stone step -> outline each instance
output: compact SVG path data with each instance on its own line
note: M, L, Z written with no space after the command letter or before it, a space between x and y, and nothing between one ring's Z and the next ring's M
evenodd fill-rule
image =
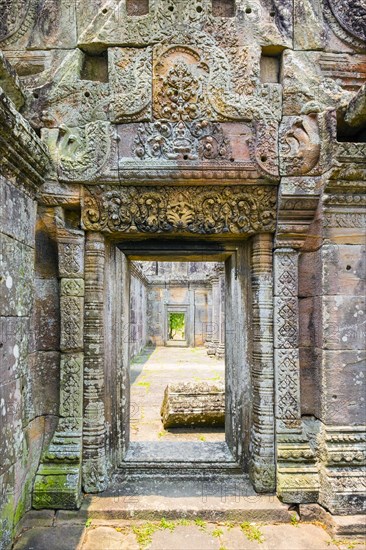
M84 522L88 519L118 519L159 520L163 517L170 519L178 519L185 518L189 519L200 518L207 521L237 521L287 523L291 521L291 515L295 512L290 512L288 505L282 504L275 495L258 495L252 488L248 480L235 476L224 478L212 478L189 480L169 480L157 479L127 480L113 486L107 492L96 495L86 495L81 508L78 512L64 511L57 512L58 521L70 520Z

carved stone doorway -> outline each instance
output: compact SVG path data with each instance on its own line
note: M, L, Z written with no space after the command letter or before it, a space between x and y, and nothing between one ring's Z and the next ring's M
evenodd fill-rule
M114 320L123 319L124 335L129 322L129 273L131 261L157 260L182 261L225 261L226 347L226 442L199 442L188 442L174 443L175 447L160 441L146 446L129 441L130 427L130 409L129 350L128 338L124 337L112 354L113 358L106 373L106 387L112 390L111 400L105 403L107 422L112 424L107 444L111 456L115 458L115 469L129 472L164 471L173 475L188 470L202 475L223 472L249 473L257 491L273 491L274 475L273 387L273 353L269 330L269 342L265 341L264 352L259 349L268 336L261 328L261 300L271 288L271 282L267 276L264 282L258 278L259 249L266 259L269 270L271 265L271 234L254 237L254 245L250 238L234 242L208 242L199 243L195 240L163 239L159 242L146 240L122 241L117 244L110 244L111 252L106 254L106 267L107 288L115 276L111 271L116 270L123 283L121 300L110 301L106 321L107 333L111 328ZM265 439L260 431L266 428ZM257 407L259 398L263 407ZM272 308L268 315L271 322ZM267 392L267 397L263 399L263 393ZM267 370L263 369L267 361Z

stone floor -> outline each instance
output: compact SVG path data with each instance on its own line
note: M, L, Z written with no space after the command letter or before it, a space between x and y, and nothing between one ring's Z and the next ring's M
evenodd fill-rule
M366 545L356 540L334 540L320 525L296 523L290 524L256 524L247 522L237 523L206 523L198 517L195 521L181 520L170 521L162 519L158 522L133 522L92 520L83 525L54 520L52 526L41 525L30 527L17 537L13 550L182 550L331 550L364 549Z
M212 430L201 428L187 430L177 429L164 430L161 420L160 411L165 388L169 382L190 381L208 381L215 382L224 381L225 373L225 361L208 356L205 348L163 347L151 348L147 347L132 361L131 368L131 442L137 442L156 441L160 440L169 441L224 441L225 437L223 429Z

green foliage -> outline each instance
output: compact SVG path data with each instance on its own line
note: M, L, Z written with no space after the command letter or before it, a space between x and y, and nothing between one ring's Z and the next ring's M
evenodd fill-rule
M248 522L243 522L240 526L241 529L244 534L249 541L256 541L259 543L263 543L263 535L259 529L259 528L255 526L255 525Z
M196 518L194 521L195 525L196 525L202 529L204 530L206 527L206 522L200 518Z
M190 520L189 520L185 518L182 518L176 522L178 523L176 524L184 526L189 526L191 524Z
M160 525L153 523L149 522L139 526L133 526L132 529L135 535L136 535L137 541L141 549L142 550L148 546L152 542L152 538L153 534L161 528Z
M149 382L141 381L136 384L137 386L144 387L148 390L150 389L151 383Z
M363 541L351 540L332 539L332 540L326 542L329 546L333 545L339 547L337 548L342 548L342 550L346 549L348 550L352 550L354 549L359 545L365 546L364 545Z
M85 523L85 527L87 528L91 526L92 522L92 519L90 518L88 518Z
M175 523L171 521L169 521L164 518L162 518L160 522L160 525L162 529L168 529L171 531L173 531L175 528Z
M179 332L181 332L184 336L185 320L185 314L183 313L170 313L169 316L169 339L173 339L175 335Z
M297 527L299 524L299 519L296 513L292 513L294 514L291 514L291 523L292 525Z
M222 536L223 534L223 530L219 528L215 528L212 533L212 536L218 538Z

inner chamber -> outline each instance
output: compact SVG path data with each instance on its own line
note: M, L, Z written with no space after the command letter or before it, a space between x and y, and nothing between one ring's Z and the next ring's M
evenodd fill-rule
M130 275L130 443L165 442L225 442L225 274L223 262L161 261L132 261Z

